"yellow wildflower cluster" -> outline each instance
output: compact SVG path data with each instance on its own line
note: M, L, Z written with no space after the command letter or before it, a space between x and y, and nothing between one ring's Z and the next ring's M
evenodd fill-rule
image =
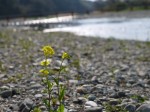
M64 52L62 55L62 59L69 59L70 57L68 53Z
M40 62L41 67L42 66L46 66L50 65L50 63L51 61L47 59Z
M45 76L49 74L49 71L45 69L42 69L38 72L43 73L41 74Z
M42 52L43 51L45 56L48 57L46 56L51 56L55 54L55 51L54 50L51 46L47 45L49 46L45 46L42 48Z

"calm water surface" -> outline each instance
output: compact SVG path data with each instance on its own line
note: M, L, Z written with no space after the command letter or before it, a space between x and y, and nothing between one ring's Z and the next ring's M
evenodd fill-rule
M112 38L123 39L140 40L145 41L149 39L150 37L150 18L140 18L136 19L132 18L90 18L86 19L82 19L70 21L76 25L68 26L60 26L56 28L50 29L45 29L44 32L71 32L77 35L84 36L100 37L107 38L114 37Z

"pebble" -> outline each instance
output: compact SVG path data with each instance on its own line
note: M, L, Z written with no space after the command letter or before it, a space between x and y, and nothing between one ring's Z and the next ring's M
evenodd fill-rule
M83 94L87 94L88 93L87 89L82 86L76 88L77 93Z
M135 111L138 112L150 112L150 104L143 104Z
M93 101L88 101L85 103L85 107L88 106L93 107L97 107L98 106L97 103L96 103Z
M35 98L40 98L44 95L40 94L37 94L36 93Z
M30 112L30 111L34 105L34 103L31 99L27 98L23 101L24 102L19 103L19 111L24 112Z
M85 109L85 112L103 112L102 109L102 107L93 107Z
M136 106L132 104L129 104L125 106L125 110L127 110L129 112L135 112L136 108Z
M14 89L12 90L6 90L1 92L0 95L1 97L6 98L12 97L14 95L18 95L19 93Z
M94 101L96 98L97 97L93 94L92 94L88 96L88 100L90 101Z
M31 85L30 89L38 89L42 88L42 85L40 84L33 84L35 85Z

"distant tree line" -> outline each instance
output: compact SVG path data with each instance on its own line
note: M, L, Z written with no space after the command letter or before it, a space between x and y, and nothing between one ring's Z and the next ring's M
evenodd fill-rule
M97 0L94 4L96 10L105 11L114 11L129 10L143 10L150 9L150 0Z
M90 9L89 8L87 4L81 0L0 0L0 18L4 18L9 17L7 18L20 17L29 17L40 16L44 16L53 14L64 13L83 13Z

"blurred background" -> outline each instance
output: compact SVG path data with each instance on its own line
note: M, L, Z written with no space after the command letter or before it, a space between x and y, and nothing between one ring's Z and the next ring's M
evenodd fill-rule
M0 0L0 27L11 27L28 28L28 27L44 31L45 32L60 31L71 32L75 33L79 35L101 37L116 37L128 39L146 40L149 38L150 30L150 10L149 12L150 6L150 0Z
M8 18L25 17L44 16L55 14L64 13L85 13L93 11L112 11L133 10L146 10L150 8L150 0L0 0L0 18L3 19Z

